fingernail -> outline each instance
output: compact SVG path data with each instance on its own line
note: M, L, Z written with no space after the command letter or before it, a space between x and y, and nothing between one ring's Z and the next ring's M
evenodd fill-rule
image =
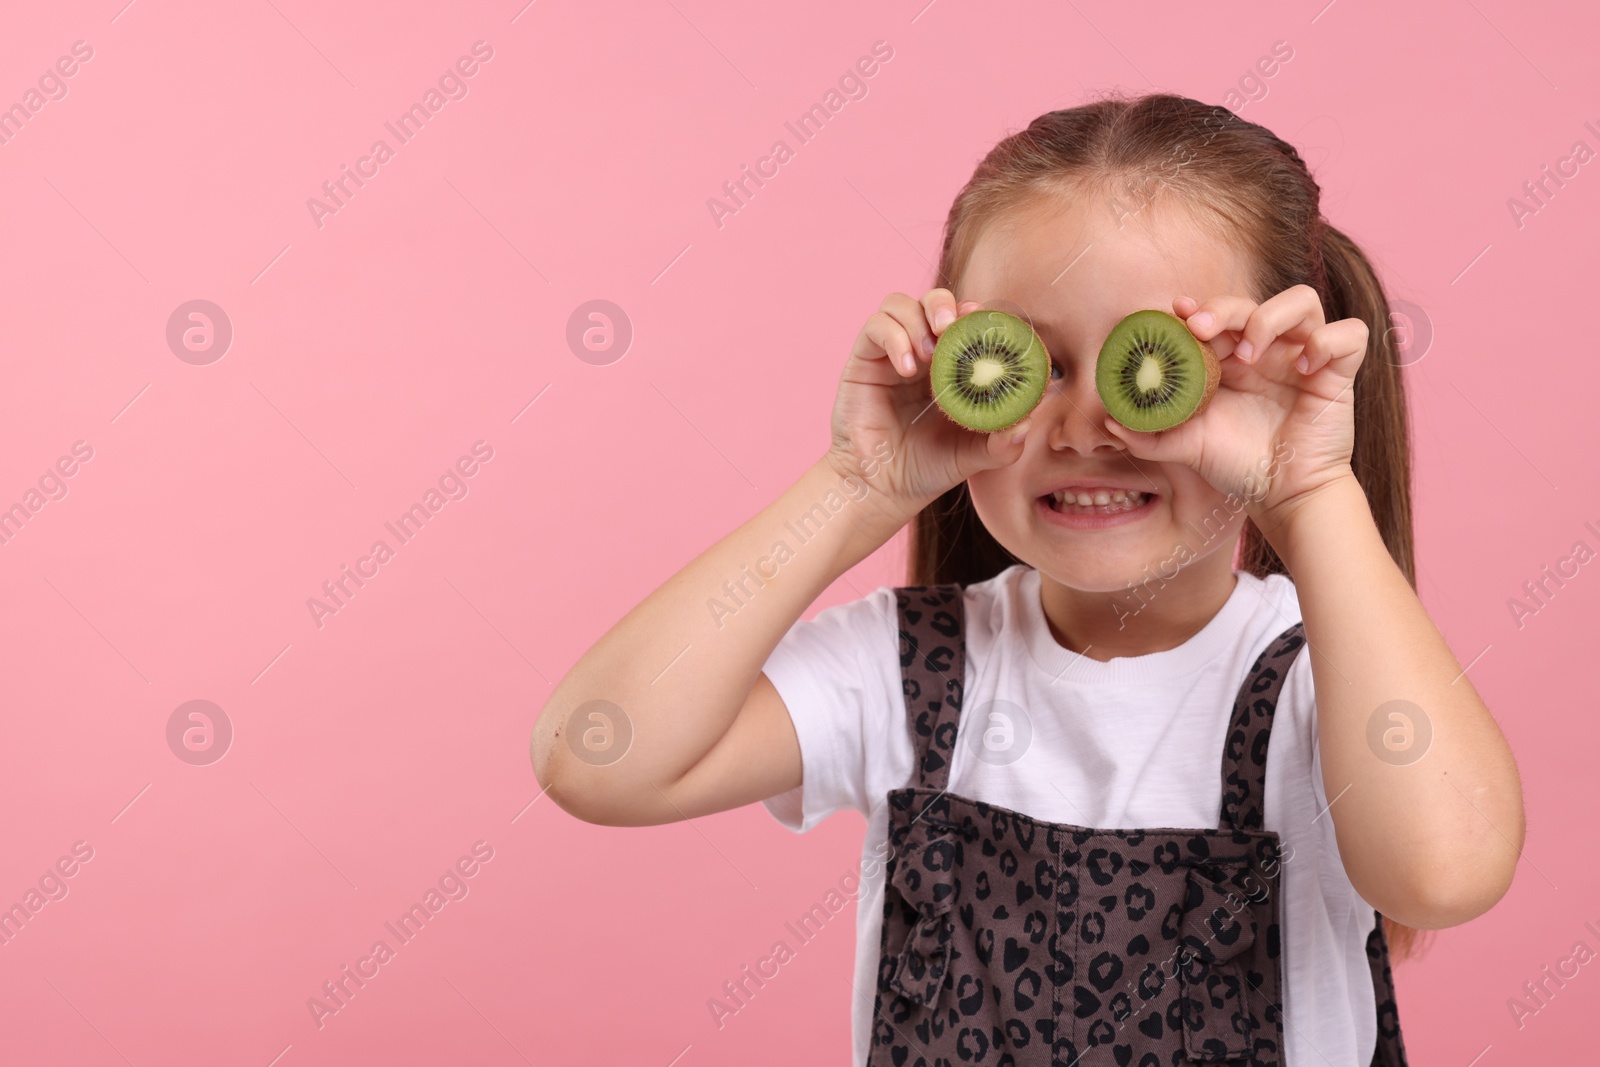
M1011 430L1009 435L1008 442L1014 444L1024 440L1031 426L1031 421L1026 419Z
M1303 373L1307 372L1309 367L1308 357L1305 355L1301 355L1297 361L1297 368Z
M1247 340L1241 340L1235 349L1235 354L1238 359L1248 362L1253 354L1253 345Z
M916 372L917 364L914 356L909 350L902 358L902 365L908 374L913 374Z
M1212 314L1208 312L1199 312L1188 319L1189 324L1193 329L1200 330L1209 329L1213 324L1214 320Z
M931 336L923 338L922 345L924 353L931 356L935 350L936 344L935 340Z
M953 311L946 307L941 307L935 314L933 324L936 330L942 332L945 327L955 320L956 316Z

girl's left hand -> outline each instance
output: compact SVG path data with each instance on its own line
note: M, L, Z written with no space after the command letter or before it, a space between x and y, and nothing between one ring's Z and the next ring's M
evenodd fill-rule
M1279 506L1351 472L1353 440L1353 381L1368 346L1369 330L1363 319L1349 318L1327 324L1317 291L1304 284L1294 286L1260 304L1238 296L1215 296L1202 304L1187 296L1176 297L1172 308L1198 339L1210 341L1221 363L1221 382L1206 409L1175 428L1157 433L1137 433L1106 417L1106 430L1128 445L1132 457L1158 462L1176 462L1195 468L1217 491L1240 496L1252 516L1270 515Z

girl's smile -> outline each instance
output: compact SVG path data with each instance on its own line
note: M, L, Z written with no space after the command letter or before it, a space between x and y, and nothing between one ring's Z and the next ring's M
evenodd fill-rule
M1139 521L1152 513L1162 499L1157 494L1132 487L1127 480L1099 479L1077 479L1058 488L1050 490L1036 498L1036 504L1048 523L1074 530L1098 530Z

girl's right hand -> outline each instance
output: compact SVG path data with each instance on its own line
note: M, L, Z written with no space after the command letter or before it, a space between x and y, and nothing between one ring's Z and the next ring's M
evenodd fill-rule
M949 289L929 289L920 302L904 293L891 293L867 322L856 340L842 375L832 417L832 440L827 460L842 477L867 477L882 501L909 518L975 472L1011 464L1021 455L1031 417L995 434L972 431L953 422L935 405L929 383L929 364L937 338L958 317L981 307L976 301L957 302Z

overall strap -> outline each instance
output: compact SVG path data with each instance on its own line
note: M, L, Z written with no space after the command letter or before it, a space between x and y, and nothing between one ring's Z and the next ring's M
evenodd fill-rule
M953 584L895 587L898 616L899 651L908 728L914 755L912 785L942 791L946 790L964 692L965 667L963 626L964 606L962 586Z
M1383 916L1380 911L1376 916L1374 928L1368 938L1366 949L1372 974L1377 1013L1377 1031L1371 1067L1407 1067L1407 1059L1397 1009L1395 986L1393 980Z
M1225 742L1221 769L1222 789L1220 829L1262 830L1264 826L1265 775L1268 745L1276 706L1288 668L1305 643L1303 623L1297 622L1272 640L1253 664L1237 695Z
M1303 622L1294 624L1275 638L1256 660L1238 694L1224 751L1222 774L1223 781L1222 828L1264 829L1264 785L1267 749L1275 710L1288 668L1305 643ZM1377 1034L1371 1067L1406 1067L1407 1060L1399 1022L1388 947L1381 913L1377 913L1366 944L1376 1002Z

